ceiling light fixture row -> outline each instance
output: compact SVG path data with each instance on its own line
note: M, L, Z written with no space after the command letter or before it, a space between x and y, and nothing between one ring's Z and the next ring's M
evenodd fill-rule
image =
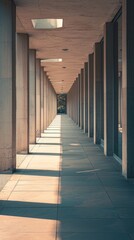
M32 24L35 29L53 29L62 28L63 26L63 19L32 19L31 22L32 20ZM42 64L44 62L62 62L62 59L61 58L57 59L47 59L49 58L41 60ZM67 51L70 49L66 48L63 48L62 51ZM62 67L65 68L67 67Z

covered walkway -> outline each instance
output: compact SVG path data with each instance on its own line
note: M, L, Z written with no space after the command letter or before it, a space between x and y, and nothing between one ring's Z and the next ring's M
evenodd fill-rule
M61 240L134 240L134 209L133 205L134 201L134 186L132 180L126 181L121 174L121 166L111 157L104 156L103 152L98 145L94 145L87 136L70 118L65 115L58 115L47 129L41 136L36 144L31 146L31 151L29 155L26 155L22 162L3 189L0 194L1 201L0 206L0 239L5 240Z

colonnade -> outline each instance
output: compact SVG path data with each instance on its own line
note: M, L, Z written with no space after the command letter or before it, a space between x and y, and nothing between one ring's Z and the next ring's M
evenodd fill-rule
M40 59L36 59L36 50L29 48L29 35L21 33L16 34L16 7L13 1L8 1L8 5L5 1L0 1L0 24L1 28L0 43L0 109L0 172L11 172L15 170L16 166L16 153L29 153L29 144L35 144L37 140L41 135L41 134L50 124L57 113L57 99L56 94L50 81L41 64Z
M56 94L41 64L39 59L36 59L36 49L29 49L29 36L25 33L18 33L16 38L16 7L13 1L6 1L2 0L0 3L0 26L1 30L0 39L0 129L0 171L13 171L16 166L16 153L29 153L29 143L36 143L36 138L40 137L41 133L50 123L56 114L57 110L57 105ZM117 143L117 129L118 125L117 118L117 99L118 71L117 66L119 59L116 58L118 35L116 29L117 22L113 20L110 22L105 23L102 40L94 44L93 52L89 54L88 58L85 62L80 70L76 79L67 96L67 113L85 133L87 133L89 138L92 138L95 144L101 144L104 148L104 154L108 156L113 156ZM122 159L122 173L126 178L130 178L134 177L134 163L133 159L134 153L133 141L134 137L134 109L133 105L134 101L134 69L133 65L134 53L134 36L133 32L134 13L133 15L134 4L134 0L123 0L122 3L122 92Z
M67 105L68 103L67 113L84 132L87 133L89 138L93 139L94 143L97 144L102 145L106 156L114 156L114 153L117 143L115 142L117 131L115 131L118 123L114 125L118 118L116 109L117 107L115 103L117 98L118 72L117 65L120 60L116 59L116 53L118 33L116 29L117 23L112 21L105 23L103 37L101 41L94 44L94 50L88 57L88 61L85 62L67 96ZM134 6L134 2L132 1L123 0L122 7L122 90L122 110L121 108L122 116L122 157L121 162L123 175L127 178L134 178L134 159L133 161L134 151L133 143L134 135L134 130L133 126L134 120L134 83L133 79L134 73L133 61L134 57L134 35L130 28L133 24L134 17L133 12Z

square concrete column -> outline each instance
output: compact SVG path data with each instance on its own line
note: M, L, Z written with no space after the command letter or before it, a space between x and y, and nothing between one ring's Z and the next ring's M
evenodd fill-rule
M29 50L29 143L34 144L32 143L36 143L36 51L34 50Z
M80 128L83 129L83 124L84 126L83 121L83 77L84 71L85 70L81 69L80 78Z
M84 80L83 78L84 84L84 90L83 88L84 92L84 105L83 103L84 109L84 132L87 133L88 133L88 63L87 61L84 65Z
M19 34L21 33L17 34L17 41L16 68L16 104L17 108L16 115L16 149L17 153L28 153L29 149L29 38L27 34Z
M72 96L73 110L73 119L76 124L76 113L77 115L76 110L76 81L75 81L72 87Z
M45 131L44 130L44 68L41 68L41 132Z
M93 138L94 132L94 54L90 54L88 58L88 136L89 138Z
M2 0L0 3L0 32L1 30L0 39L0 171L9 171L7 170L13 171L16 167L16 91L16 63L15 38L16 40L15 31L16 13L16 9L13 1L8 1L8 4Z
M94 143L96 144L100 144L101 140L101 79L102 75L101 62L101 44L99 43L95 43L94 54Z
M123 0L122 13L122 17L123 21L122 28L123 35L122 36L123 39L122 44L123 70L122 77L123 105L123 115L122 119L123 137L123 142L122 163L122 167L123 175L127 178L134 178L134 23L134 1L132 0Z
M47 81L46 77L46 73L44 71L44 129L48 128L47 127L46 118L46 112L47 108L46 103L47 105L46 100L47 102L46 93L46 81Z
M75 98L75 122L77 125L77 116L78 112L77 109L78 111L77 104L78 104L77 101L77 79L76 79L74 88Z
M78 76L76 79L76 114L77 112L76 119L76 123L78 126L78 122L79 108L79 98L78 93L79 89L78 82Z
M104 31L104 153L109 156L112 156L114 151L114 41L113 34L114 36L114 24L109 22L110 23L106 23Z
M48 89L48 78L46 75L46 128L47 128L49 124L48 121L48 105L49 101L48 96L49 98Z
M78 76L77 82L78 80L78 126L80 126L80 73Z
M36 59L36 136L38 139L41 135L41 72L40 59Z

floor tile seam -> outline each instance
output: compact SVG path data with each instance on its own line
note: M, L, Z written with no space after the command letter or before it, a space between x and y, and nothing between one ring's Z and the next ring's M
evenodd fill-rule
M92 162L93 161L90 161L89 157L90 157L88 153L87 156L87 157L90 163L94 170L96 169L94 168L96 168ZM95 173L100 182L102 183L101 179L99 177L95 171ZM103 154L101 155L100 156L104 156L105 158L105 155ZM100 155L96 155L96 157L100 157L98 156ZM98 160L97 162L99 162ZM95 144L94 145L95 147Z
M29 153L31 156L31 158L26 167L24 171L27 169L28 169L29 166L32 162L35 155L31 152ZM36 145L32 148L34 149L34 147L35 147L39 144L37 142ZM39 153L37 151L34 152ZM39 149L39 146L38 147ZM32 155L33 155L33 156L32 157ZM37 157L37 156L36 155L36 157Z
M105 192L107 195L114 209L116 210L116 208L107 190L105 187L104 183L103 182L99 176L98 175L98 179L99 179L101 183L104 188ZM120 216L118 214L118 216L120 220Z
M23 170L22 172L25 172L26 168L27 170L29 165L33 159L34 155L33 157L31 153L30 152L27 156L27 158L30 154L31 157L26 166ZM22 170L21 169L20 167L22 166L20 165L18 169ZM25 160L26 160L26 159L25 158ZM22 164L23 164L23 163L22 162Z
M7 199L7 201L8 201L11 195L14 191L14 190L17 185L19 180L17 180L15 185L9 195Z
M36 144L35 143L33 147L32 145L31 151L32 151Z
M18 168L22 165L21 164L23 164L26 159L28 155L27 153L23 160L20 164L20 165L16 167ZM17 154L19 157L19 154L16 153L16 157L17 159Z
M95 169L95 167L94 166L88 157L88 156L86 157L88 158L90 165L91 163L91 165L93 169L94 171ZM98 176L96 172L94 173L97 178L101 184L101 181Z

